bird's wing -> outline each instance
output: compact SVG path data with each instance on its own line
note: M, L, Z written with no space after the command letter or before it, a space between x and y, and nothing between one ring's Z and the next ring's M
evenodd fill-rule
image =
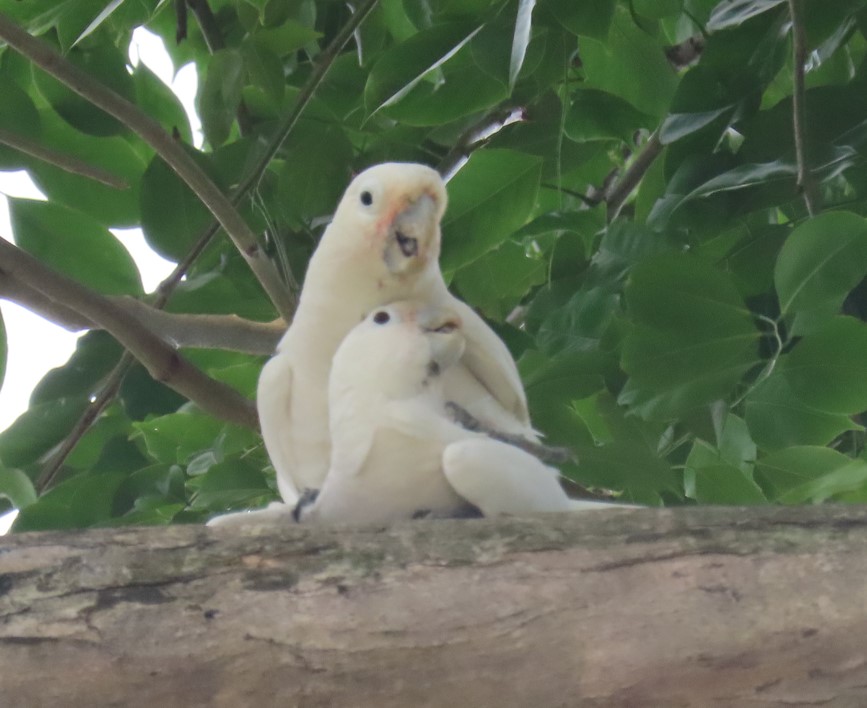
M455 298L450 304L456 308L462 320L462 330L466 339L466 348L461 360L468 370L499 403L508 412L528 427L530 423L526 397L517 367L508 349L504 343L472 308Z
M299 497L299 491L292 475L292 462L287 448L291 409L293 374L291 359L285 355L277 354L265 364L259 378L257 393L257 405L261 431L266 448L275 470L279 491L285 503L292 508Z

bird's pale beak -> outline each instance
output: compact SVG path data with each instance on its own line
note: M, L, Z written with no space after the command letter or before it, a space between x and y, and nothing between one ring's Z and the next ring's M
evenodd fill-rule
M385 262L393 273L401 273L415 270L411 265L416 259L425 260L424 256L429 254L428 244L434 239L438 216L437 205L433 197L424 193L395 215L391 225L384 255Z

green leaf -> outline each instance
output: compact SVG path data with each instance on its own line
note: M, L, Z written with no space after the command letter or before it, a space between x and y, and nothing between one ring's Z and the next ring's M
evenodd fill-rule
M120 122L71 90L55 79L42 71L35 71L34 76L35 82L40 92L59 115L73 127L86 134L97 136L109 136L126 132L127 128ZM86 48L76 47L67 53L66 58L81 69L129 101L135 101L133 80L126 69L126 57L118 48L110 44L102 44Z
M833 319L823 328L804 337L790 353L782 358L781 369L793 391L808 405L830 413L853 414L867 410L867 357L863 356L867 348L867 325L851 317L840 316Z
M65 437L79 418L88 404L88 398L69 397L31 406L10 426L0 434L0 462L7 467L23 468L36 461Z
M97 30L125 0L111 0L78 36L72 44L73 47Z
M168 414L132 424L133 429L143 438L148 454L156 460L165 464L185 464L196 454L213 446L216 437L222 429L224 424L208 416L198 413L180 412Z
M522 247L508 240L495 250L491 251L456 273L454 283L463 296L484 312L488 316L502 321L533 286L545 282L547 269L545 261L527 257Z
M783 373L774 373L747 396L745 418L751 434L756 443L765 450L777 450L798 444L825 445L844 432L862 429L847 416L820 410L806 403L791 387Z
M228 139L231 128L236 118L237 110L240 102L244 76L244 61L240 52L232 49L222 49L214 53L208 65L208 69L196 103L205 135L211 146L215 148L221 145Z
M614 16L616 5L616 0L584 0L580 3L573 0L541 0L540 6L549 10L565 28L577 35L605 39Z
M856 214L836 211L823 213L797 227L787 239L779 255L774 272L774 277L782 315L797 314L792 330L797 335L813 331L839 311L846 296L867 274L867 221Z
M757 362L756 345L758 334L751 317L730 277L699 259L685 255L671 254L648 261L634 269L625 291L627 303L635 325L624 342L622 366L630 376L633 387L676 397L677 407L685 410L727 395L747 370Z
M462 48L481 28L460 21L460 23L442 24L420 32L387 51L376 63L370 71L364 91L364 104L369 115L399 100L431 71L442 65Z
M314 218L332 213L349 179L347 165L352 162L353 149L343 130L337 126L319 121L302 119L296 125L284 146L291 158L285 161L279 177L278 192L281 209L291 223L309 224Z
M142 229L149 246L166 259L178 261L184 257L212 218L209 211L181 178L159 157L154 157L142 177L140 194L141 222Z
M665 57L661 47L653 38L637 26L626 8L618 7L606 42L590 38L583 39L581 46L581 58L586 76L585 87L598 89L621 97L640 111L660 119L667 113L669 105L678 83L677 76Z
M444 272L450 273L472 262L505 241L513 232L525 223L535 202L540 180L541 159L514 151L495 149L485 149L474 152L466 164L449 183L450 202L443 224L443 251L440 264Z
M34 503L21 510L13 526L15 532L79 528L87 528L112 517L115 505L115 497L118 489L126 478L126 473L104 473L100 474L79 474L61 483L42 496Z
M763 458L757 464L757 477L772 499L785 503L794 504L810 502L822 502L836 495L864 488L867 484L867 462L860 459L853 459L829 448L808 446L793 446Z
M259 28L251 36L253 41L268 51L280 57L284 57L297 51L323 35L321 33L292 19L288 19L276 26L265 29Z
M30 160L30 169L35 182L49 199L88 215L107 227L135 227L140 223L138 185L147 164L143 157L140 141L129 136L96 137L79 132L52 112L46 110L41 117L42 139L46 145L63 154L78 158L86 163L102 169L126 184L120 189L107 186L41 161Z
M79 282L107 295L141 295L143 290L137 267L129 253L115 237L99 224L83 214L53 203L15 199L10 201L10 216L16 243L45 264Z
M274 499L274 495L261 469L243 458L239 458L213 465L207 473L195 479L200 480L192 501L192 509L205 509L213 511L224 511L263 504Z
M22 509L32 504L37 500L37 496L30 478L20 470L0 467L0 497L5 497L12 503L15 508Z
M784 4L787 0L727 0L718 4L713 11L707 24L707 30L713 32L739 25L756 16Z
M510 93L506 84L493 78L474 62L468 45L462 49L446 64L440 69L442 80L436 82L420 81L402 95L400 100L383 109L385 115L407 125L418 126L438 126L491 107L507 98Z
M168 133L177 133L185 143L191 144L193 140L189 119L182 105L174 92L159 79L144 63L140 62L133 72L133 78L138 106L152 118L158 121Z
M574 92L572 105L566 118L564 128L567 136L572 140L579 142L616 139L632 145L635 132L639 129L651 127L655 119L636 109L627 101L617 96L595 89L585 89Z
M523 65L531 35L532 23L532 14L537 0L519 0L509 63L509 78L508 82L510 90L514 88L515 83Z
M0 129L15 135L32 140L38 141L40 134L40 116L30 96L10 78L0 72L0 95L4 96L0 104ZM23 153L0 144L0 169L9 170L20 169L26 166L27 160Z
M768 503L760 487L744 472L735 466L722 463L693 467L688 459L686 464L688 473L692 475L693 492L690 496L700 503L707 504L720 504L747 505Z

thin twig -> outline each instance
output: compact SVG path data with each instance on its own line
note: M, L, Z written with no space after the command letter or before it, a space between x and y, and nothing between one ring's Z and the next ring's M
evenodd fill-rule
M663 147L659 139L659 132L655 130L648 139L635 159L620 179L607 192L605 198L609 212L609 220L616 218L626 200L639 183L655 160L662 151Z
M68 435L52 453L43 465L39 475L34 485L37 494L41 495L53 485L66 460L83 437L117 395L125 377L135 360L129 351L124 351L119 360L105 381L98 395L86 408L84 412Z
M315 60L312 73L301 90L291 111L286 115L277 128L268 144L246 178L240 182L235 192L237 199L251 190L259 181L265 170L288 136L316 91L325 78L333 63L355 31L375 6L379 0L365 0L337 34L328 46Z
M473 151L481 147L495 134L508 125L526 120L523 107L508 106L493 110L474 123L462 134L454 145L442 159L437 166L437 170L446 182L452 177L468 158Z
M12 48L72 90L117 119L136 133L155 150L188 185L214 215L233 241L281 315L288 320L294 311L295 303L294 298L282 282L276 269L261 249L254 234L230 201L177 141L157 122L132 103L117 94L71 63L45 42L33 37L6 16L0 12L0 37Z
M59 168L67 172L88 178L109 187L119 190L129 189L129 185L127 181L108 171L88 163L71 155L46 148L38 143L25 137L0 128L0 143L8 146L23 153Z
M801 11L800 0L789 0L789 8L792 25L793 39L793 61L794 65L793 88L793 128L795 148L798 170L798 186L803 195L807 210L811 217L816 215L820 208L820 195L813 175L807 163L808 157L806 127L805 100L805 65L807 57L807 43Z
M252 403L232 388L211 378L190 363L173 348L110 300L42 264L39 260L5 240L0 239L0 270L18 279L25 273L37 273L40 290L47 297L71 307L92 321L98 322L145 366L154 379L167 385L198 405L204 410L219 419L253 428L257 427L256 411Z

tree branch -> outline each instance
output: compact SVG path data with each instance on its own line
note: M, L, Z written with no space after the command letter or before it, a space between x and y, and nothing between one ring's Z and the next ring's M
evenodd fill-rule
M128 189L129 185L125 180L104 169L89 164L73 156L43 147L42 145L25 137L0 128L0 143L59 168L67 172L88 178L112 188L120 190Z
M809 215L814 216L819 212L821 199L816 182L808 164L808 150L806 130L805 97L805 64L807 57L807 42L801 12L800 0L789 0L789 8L792 25L794 74L793 79L793 131L798 173L798 186L802 193Z
M17 279L37 272L40 292L48 298L71 307L93 322L98 322L144 365L154 379L167 385L186 397L217 418L248 427L257 427L257 417L254 405L230 387L209 377L186 360L173 348L115 303L80 284L46 267L39 261L7 241L0 239L0 271Z
M508 125L526 120L523 107L508 106L493 110L474 123L461 135L456 143L441 160L437 167L437 171L442 175L444 180L448 181L461 167L473 151L484 145L495 134Z
M109 297L110 301L136 319L151 331L178 348L202 348L226 350L258 355L271 355L285 330L285 323L280 319L267 323L252 321L233 315L220 315L168 313L131 297ZM14 277L0 270L0 297L23 306L50 321L70 331L103 329L100 323L92 321L64 302L57 301L45 296L40 289L38 278L44 276L56 277L52 271L35 273L27 270Z
M0 537L0 693L7 704L45 708L122 705L128 708L215 706L375 706L385 708L416 706L610 706L857 706L867 704L867 663L864 649L867 609L863 569L867 563L867 512L862 505L798 507L713 507L600 511L499 519L420 521L373 528L283 526L128 528L17 534Z
M46 43L33 37L2 13L0 13L0 38L29 60L81 96L116 118L135 132L156 151L189 186L214 215L231 238L282 316L288 321L294 311L295 301L280 279L276 268L264 255L255 236L233 205L184 149L160 124L131 103L103 85L67 60Z
M639 183L655 160L662 151L663 147L659 139L659 134L658 130L652 133L638 155L620 179L616 182L606 191L605 200L608 206L609 214L609 220L616 218L626 200Z
M94 400L90 402L70 432L57 448L53 450L43 465L39 475L34 485L37 495L41 495L53 485L68 456L73 452L78 443L101 415L118 393L125 377L135 360L127 349L122 355L103 384L101 389Z

